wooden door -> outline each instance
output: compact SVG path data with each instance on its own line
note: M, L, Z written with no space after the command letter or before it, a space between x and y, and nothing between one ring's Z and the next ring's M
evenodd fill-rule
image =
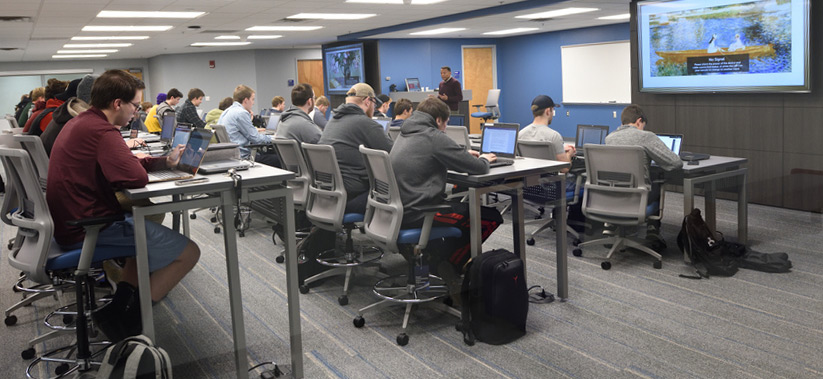
M298 83L309 83L313 88L315 96L319 97L324 95L324 84L322 60L297 60Z
M494 82L494 49L491 47L463 47L462 53L463 57L463 80L464 89L472 91L472 99L469 103L470 112L476 112L475 105L485 105L489 89L495 89ZM470 126L469 133L480 134L482 119L473 118L467 116Z

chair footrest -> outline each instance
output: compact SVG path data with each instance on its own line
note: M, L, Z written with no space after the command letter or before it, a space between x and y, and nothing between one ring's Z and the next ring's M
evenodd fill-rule
M423 283L419 283L412 287L408 285L408 280L406 275L399 275L386 278L379 281L374 285L373 290L376 296L384 300L397 303L410 304L424 303L439 299L447 296L449 292L444 280L434 275L429 275L428 280Z
M368 264L380 260L384 254L383 250L377 247L371 246L354 246L354 252L347 252L336 248L327 250L319 254L316 259L319 264L331 267L353 267Z

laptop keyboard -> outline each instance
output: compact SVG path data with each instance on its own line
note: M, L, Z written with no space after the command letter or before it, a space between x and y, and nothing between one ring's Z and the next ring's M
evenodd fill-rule
M504 158L498 157L495 162L489 164L491 168L505 166L513 165L514 164L514 160L509 158Z
M159 180L163 180L172 179L188 175L182 171L164 170L154 171L149 174L154 179Z

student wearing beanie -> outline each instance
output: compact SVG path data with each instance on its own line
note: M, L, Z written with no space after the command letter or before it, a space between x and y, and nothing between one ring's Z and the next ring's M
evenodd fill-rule
M46 127L40 136L47 154L51 154L52 147L57 137L67 122L90 107L88 103L90 100L91 88L97 76L87 75L84 78L80 79L76 87L76 97L71 97L53 112L52 119ZM70 83L69 88L65 93L69 93L72 86Z
M91 94L91 90L94 82L98 76L89 74L84 76L78 85L76 95L79 99L86 103L90 103Z

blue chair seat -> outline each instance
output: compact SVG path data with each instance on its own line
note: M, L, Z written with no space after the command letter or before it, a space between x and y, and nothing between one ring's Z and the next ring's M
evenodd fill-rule
M648 216L655 215L658 213L659 205L659 201L655 201L655 202L648 204L646 208L646 215Z
M490 118L492 117L492 113L490 112L473 112L472 114L471 112L471 117L480 118Z
M46 271L52 271L76 268L79 262L81 253L81 249L77 249L65 251L61 250L57 243L53 241L50 248L50 254L51 258L46 262ZM136 255L135 248L113 247L96 247L94 253L92 263L98 263L110 259L125 257L132 257Z
M357 222L363 222L364 220L364 214L353 213L349 213L344 215L343 220L343 224L349 224Z
M442 238L456 238L461 236L462 232L457 227L432 227L429 240L432 240ZM421 231L421 229L401 229L399 232L397 242L399 244L414 244L419 242Z

